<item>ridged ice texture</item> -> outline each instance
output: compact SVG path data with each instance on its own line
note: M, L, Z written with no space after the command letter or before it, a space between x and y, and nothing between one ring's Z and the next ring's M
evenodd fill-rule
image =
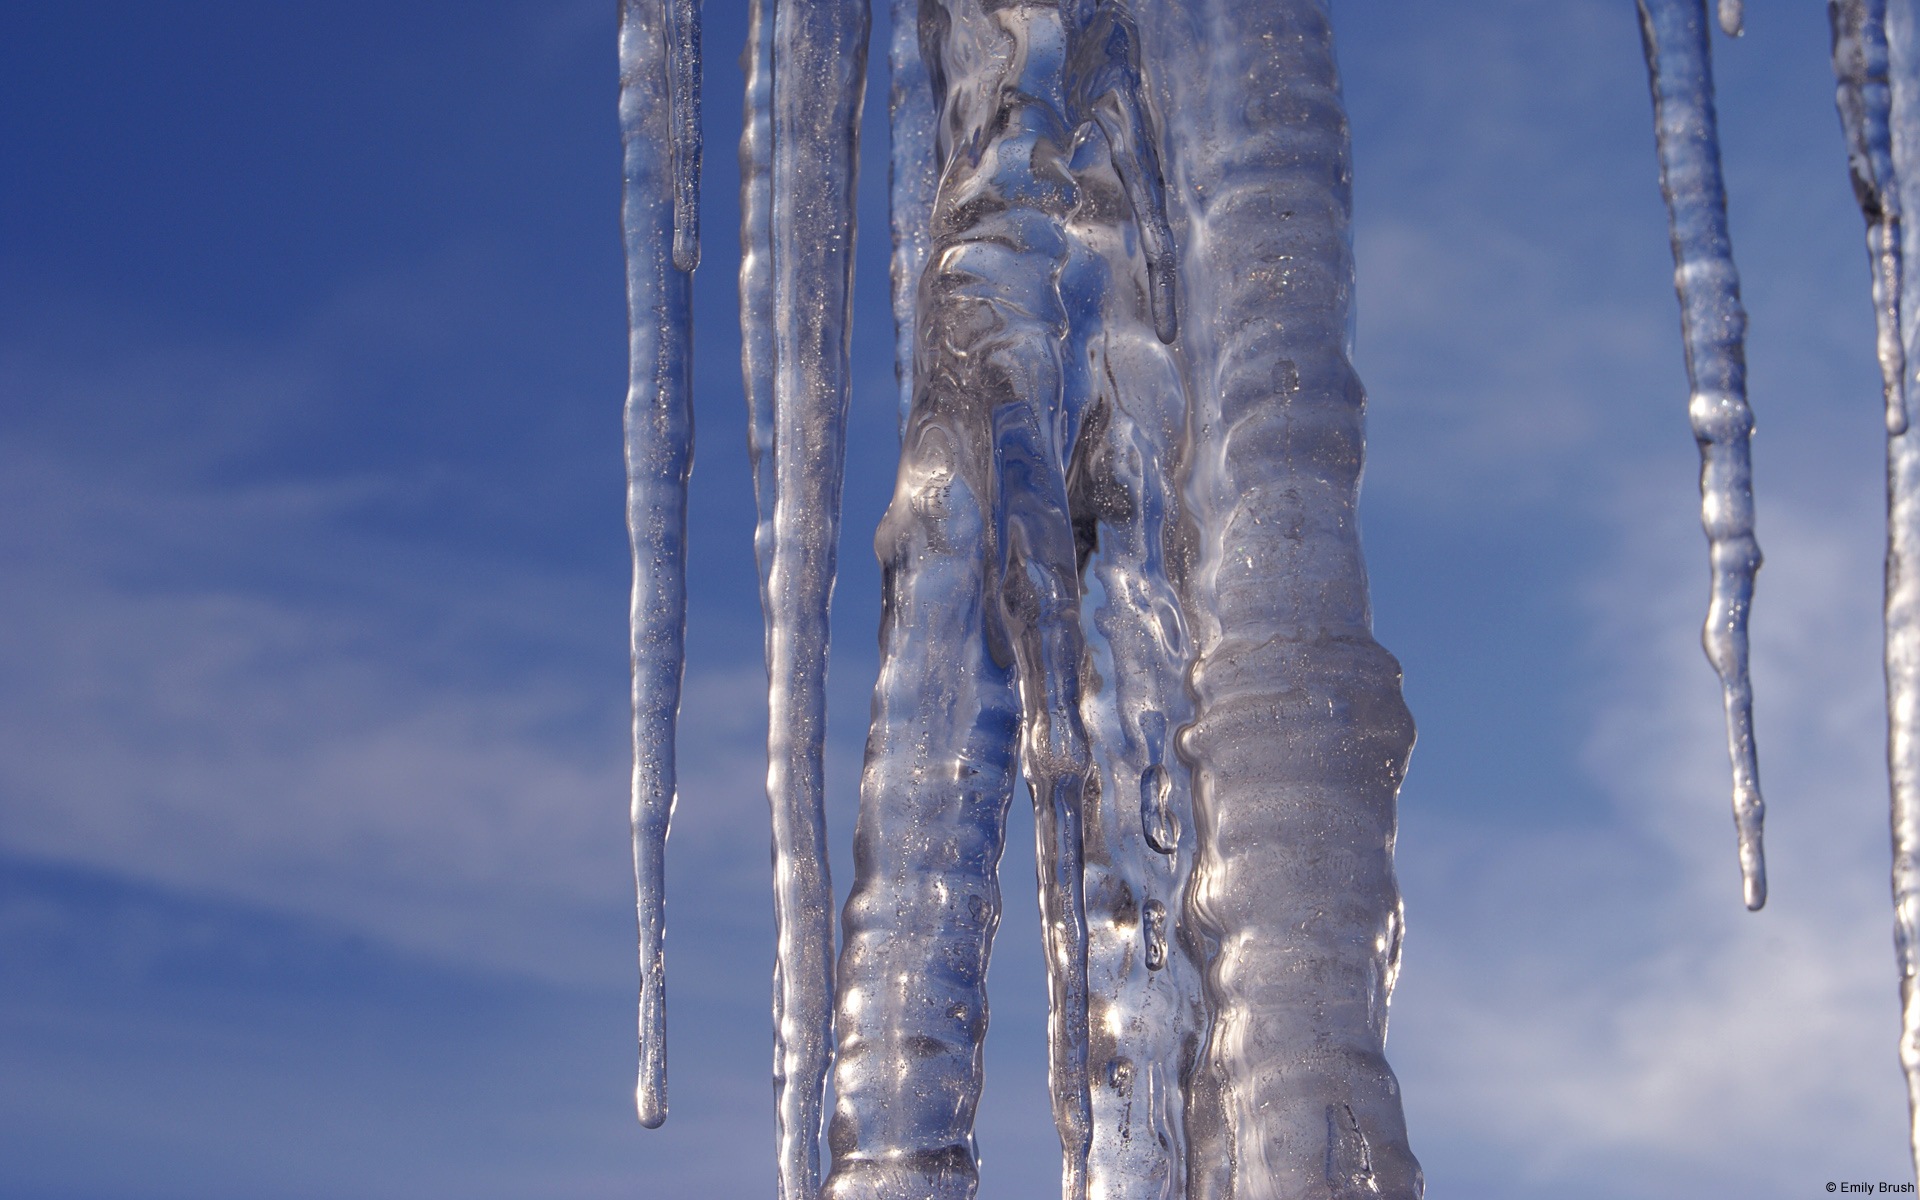
M674 734L684 661L686 490L692 454L690 277L674 263L675 199L669 74L671 57L665 8L648 0L623 0L620 9L620 122L624 152L623 215L629 318L630 379L624 417L628 488L627 517L633 556L633 587L630 605L634 760L631 795L639 934L639 1074L636 1097L639 1120L648 1128L660 1125L667 1113L664 981L664 850L675 798Z
M772 819L777 954L774 999L779 1184L781 1200L812 1200L820 1181L819 1143L825 1084L832 1054L833 906L826 843L824 756L830 603L835 576L850 384L851 303L858 143L864 95L869 14L865 0L773 2L769 47L766 10L755 11L748 63L747 125L743 138L743 367L749 395L759 525L756 534L766 620L770 726L767 788Z
M920 43L920 0L890 0L889 115L890 150L889 189L892 254L890 266L892 304L896 328L896 380L899 391L899 419L903 434L910 414L914 388L915 318L917 293L929 252L933 200L938 179L934 148L934 97Z
M1195 861L1181 921L1201 963L1211 1022L1186 1094L1187 1196L1202 1200L1421 1195L1423 1178L1408 1145L1398 1086L1384 1056L1388 1003L1398 969L1403 915L1392 863L1396 798L1414 736L1395 661L1373 638L1355 511L1362 458L1363 392L1345 352L1352 286L1349 144L1325 0L1282 0L1251 7L1228 0L1187 0L1139 9L1151 94L1160 104L1169 209L1180 248L1181 339L1190 381L1182 494L1193 532L1185 566L1176 568L1189 634L1191 718L1176 747L1192 775Z
M1889 714L1889 759L1893 856L1892 885L1895 913L1895 941L1902 1005L1899 1057L1907 1082L1911 1117L1910 1136L1916 1171L1920 1175L1920 442L1910 424L1906 432L1888 437L1889 536L1886 568L1885 659ZM1903 209L1920 205L1920 18L1912 0L1889 0L1887 18L1891 89L1892 159ZM1907 274L1900 290L1900 327L1907 365L1920 362L1920 281ZM1911 224L1902 229L1902 250L1908 260L1920 253ZM1903 374L1903 397L1911 397L1916 382L1910 365Z
M1745 905L1757 911L1766 901L1766 882L1762 842L1763 804L1759 788L1748 663L1748 623L1755 577L1763 559L1755 539L1749 446L1753 423L1746 397L1744 347L1745 316L1731 250L1717 139L1705 0L1639 0L1639 12L1653 99L1662 190L1667 201L1690 389L1689 416L1701 453L1702 522L1709 541L1712 585L1702 644L1721 681L1733 780L1732 796Z
M1902 434L1907 428L1903 386L1904 361L1899 324L1899 300L1904 259L1900 249L1901 207L1893 166L1890 122L1891 106L1886 29L1887 0L1829 0L1837 104L1846 141L1851 182L1866 221L1876 328L1876 350L1882 373L1888 435Z

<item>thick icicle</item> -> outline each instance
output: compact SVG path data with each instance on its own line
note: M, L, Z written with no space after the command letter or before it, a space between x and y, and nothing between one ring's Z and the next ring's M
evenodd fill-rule
M1885 661L1888 707L1895 941L1902 1006L1899 1058L1906 1078L1910 1105L1910 1141L1917 1177L1920 1173L1920 440L1911 425L1888 440L1888 541L1885 606ZM1889 0L1887 10L1893 170L1903 211L1920 208L1920 17L1913 0ZM1920 359L1920 279L1907 272L1900 283L1899 318L1905 365L1901 381L1902 404L1910 421L1909 399L1918 383L1912 369ZM1901 249L1908 262L1920 253L1912 223L1902 226Z
M755 224L764 210L772 278L762 283L759 261L743 263L743 300L747 306L745 369L756 421L764 417L766 372L772 378L772 496L759 495L763 528L757 538L764 573L770 718L768 792L773 824L776 935L775 1012L781 1200L812 1200L820 1181L819 1142L826 1076L832 1051L833 905L826 844L824 760L830 601L835 577L850 383L851 304L858 151L870 17L866 0L775 1L770 52L760 44L768 21L760 14L753 67L771 66L768 148L762 144L757 89L769 81L751 75L744 154L771 167L766 209L759 209L761 181L750 171L744 184L743 211L750 254L761 245ZM767 484L764 457L756 466L756 487Z
M1705 0L1639 0L1639 12L1652 92L1662 189L1668 206L1690 386L1689 416L1701 453L1702 520L1709 542L1713 586L1702 644L1721 681L1733 778L1733 805L1746 907L1758 910L1767 898L1762 833L1764 807L1759 789L1748 662L1748 622L1755 577L1763 559L1754 536L1749 445L1753 421L1746 397L1744 348L1745 317L1731 251L1717 139Z
M896 379L899 390L899 421L903 434L910 414L914 387L915 302L930 247L933 200L938 178L934 150L934 98L920 43L919 0L891 0L889 122L890 138L889 190L892 249L890 273L896 336Z
M1892 436L1905 432L1906 418L1902 380L1904 365L1899 317L1902 270L1900 200L1893 166L1890 122L1891 106L1886 29L1887 0L1830 0L1829 12L1833 35L1833 62L1837 81L1836 100L1846 141L1852 185L1866 220L1876 328L1876 350L1882 373L1887 432Z
M685 70L685 62L671 65L664 7L649 0L623 0L620 9L620 119L624 152L623 212L630 334L630 380L624 415L628 488L627 517L633 556L631 627L633 738L632 816L638 909L640 975L638 1114L643 1126L658 1127L667 1112L664 985L664 849L675 797L674 734L684 659L686 491L692 451L690 278L674 261L676 191L669 116L670 72Z
M1168 204L1182 251L1179 278L1189 404L1183 495L1194 538L1178 580L1192 641L1188 679L1195 714L1175 740L1192 779L1196 860L1180 923L1202 964L1212 1023L1189 1076L1186 1195L1194 1200L1381 1196L1414 1200L1424 1183L1408 1144L1398 1085L1384 1057L1387 1012L1398 966L1403 915L1392 863L1396 797L1414 737L1394 658L1374 641L1355 517L1365 397L1345 351L1352 285L1349 147L1326 0L1178 0L1138 10L1151 92L1162 104Z

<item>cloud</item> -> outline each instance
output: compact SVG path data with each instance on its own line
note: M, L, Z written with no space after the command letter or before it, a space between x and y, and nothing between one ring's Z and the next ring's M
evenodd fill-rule
M1578 829L1536 833L1424 826L1438 853L1407 853L1411 935L1392 1048L1406 1084L1414 1130L1456 1178L1487 1174L1489 1162L1507 1163L1509 1180L1581 1195L1585 1179L1631 1180L1637 1196L1812 1185L1836 1172L1903 1177L1904 1098L1892 1052L1898 1017L1891 951L1877 623L1878 525L1872 501L1821 510L1776 495L1764 506L1762 534L1769 556L1755 611L1755 664L1773 896L1764 912L1748 915L1739 903L1717 687L1696 645L1705 592L1703 547L1683 512L1656 513L1629 498L1615 508L1620 541L1592 578L1602 682L1585 767L1608 801Z
M341 383L325 356L297 338L280 353L117 352L106 364L50 370L19 345L0 347L0 373L22 398L0 469L0 548L9 562L0 602L0 848L346 924L415 950L515 970L608 978L631 969L594 943L610 924L631 924L625 819L628 758L622 626L625 588L575 571L381 519L414 488L411 464L264 474L251 467ZM754 641L736 659L699 662L684 696L678 866L734 878L762 916L762 854L741 854L736 833L746 819L763 826L764 677ZM117 412L144 413L139 437L94 421Z

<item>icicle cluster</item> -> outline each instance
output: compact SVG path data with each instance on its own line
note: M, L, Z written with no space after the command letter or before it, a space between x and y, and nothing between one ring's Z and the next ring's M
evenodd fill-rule
M876 541L886 569L882 648L840 958L834 966L823 802L824 676L843 460L855 180L868 18L861 0L756 0L750 14L740 287L772 723L769 741L777 932L775 1065L781 1197L972 1197L989 954L1001 911L998 868L1017 782L1034 798L1050 996L1050 1083L1067 1197L1419 1196L1422 1185L1382 1047L1402 928L1392 864L1395 798L1413 738L1394 660L1373 641L1355 519L1364 398L1345 349L1352 288L1348 146L1325 0L1184 0L1139 12L1120 0L1056 0L1010 7L982 0L897 0L891 49L893 276L904 444L895 496ZM622 9L623 117L634 373L628 420L635 569L636 854L642 906L642 1121L663 1118L660 852L673 797L671 745L684 615L687 275L697 261L698 13L694 0L633 0ZM835 1072L831 1173L821 1180L819 1121L829 1063Z
M1701 451L1702 523L1709 541L1712 587L1702 645L1721 681L1733 778L1733 806L1746 907L1757 910L1766 902L1766 882L1762 840L1764 808L1759 788L1749 671L1748 626L1755 577L1763 559L1755 539L1749 445L1754 420L1746 398L1744 339L1746 321L1729 239L1714 107L1706 0L1639 0L1640 20L1653 97L1661 182L1668 209L1690 389L1688 415ZM1728 34L1740 32L1740 4L1722 0L1718 18Z
M886 569L882 645L841 953L835 962L823 784L825 683L847 415L856 174L869 18L865 0L750 0L739 291L771 713L768 786L776 868L775 1062L781 1200L968 1200L978 1184L974 1135L1006 820L1020 779L1033 799L1050 995L1049 1076L1067 1197L1217 1200L1421 1195L1384 1039L1403 926L1392 861L1396 798L1414 736L1393 658L1374 641L1355 520L1365 398L1348 358L1350 169L1326 0L1176 0L1135 9L1125 0L892 0L890 197L902 453L895 495L875 542ZM631 367L626 423L633 566L634 835L641 964L639 1119L665 1118L662 852L674 801L673 733L683 662L685 493L691 453L689 275L699 261L699 0L622 0L620 44ZM1920 33L1913 0L1830 0L1838 106L1867 233L1888 436L1887 674L1903 1064L1920 1118L1920 449L1909 438L1910 364L1920 360L1920 287L1902 271L1920 178ZM1766 896L1746 628L1756 570L1741 307L1717 149L1706 0L1638 0L1675 261L1714 584L1703 643L1723 685L1746 904ZM824 1182L818 1142L828 1071L837 1097ZM1717 0L1720 29L1741 33L1741 0Z

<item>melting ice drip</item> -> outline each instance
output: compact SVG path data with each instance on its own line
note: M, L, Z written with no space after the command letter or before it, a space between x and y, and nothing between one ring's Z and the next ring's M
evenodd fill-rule
M770 693L769 786L776 851L775 1065L782 1200L973 1196L989 950L1001 911L997 872L1018 775L1034 798L1050 991L1050 1082L1068 1197L1419 1196L1422 1185L1383 1048L1403 922L1392 866L1395 799L1414 736L1393 658L1373 640L1355 519L1364 397L1350 362L1349 153L1325 1L891 0L893 301L903 449L895 496L876 540L885 568L883 641L841 953L835 966L823 799L824 686L847 411L855 177L869 18L865 0L750 0L740 286ZM641 968L639 1117L654 1126L666 1116L661 888L682 655L690 274L698 259L698 0L622 0L621 50L632 369L626 419L633 547L634 818ZM1760 554L1753 538L1742 312L1730 250L1715 128L1705 0L1639 0L1673 240L1714 583L1704 643L1723 686L1746 903L1766 899L1745 628ZM1920 1104L1920 449L1907 445L1906 363L1920 360L1920 300L1902 276L1902 210L1920 146L1920 65L1911 0L1831 0L1841 113L1869 234L1889 434L1888 674L1905 1064ZM829 1070L837 1095L825 1181L818 1144ZM1740 33L1741 0L1717 0L1718 24Z

